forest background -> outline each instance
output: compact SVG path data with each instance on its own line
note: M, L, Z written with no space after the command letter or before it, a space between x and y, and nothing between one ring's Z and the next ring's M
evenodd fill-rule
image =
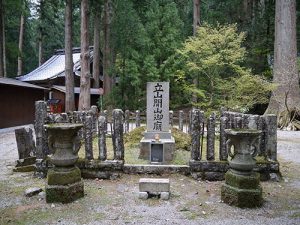
M110 93L105 99L105 104L114 107L119 107L125 109L142 109L146 107L145 100L146 82L153 81L169 81L171 89L171 108L191 107L193 95L197 95L198 103L193 104L209 110L215 110L224 104L237 111L263 113L267 106L268 98L264 97L268 95L273 87L267 82L272 80L272 72L274 49L275 0L200 0L200 30L198 34L201 46L206 46L208 52L219 52L220 49L211 46L208 41L213 39L221 43L220 48L225 50L224 55L229 56L227 66L219 65L214 54L210 61L203 61L201 65L206 65L205 69L193 64L194 55L188 49L193 41L193 0L89 0L89 43L93 46L93 33L96 25L100 26L100 48L103 54L105 50L104 41L109 42L109 54L110 64L107 72L111 78L112 86ZM64 49L65 7L65 1L61 0L1 0L3 4L3 17L5 45L5 70L7 78L25 74L31 71L54 54L55 49ZM80 0L73 0L73 47L80 47ZM300 1L296 1L297 7L297 45L300 46ZM244 92L255 88L258 95L241 100L240 96L248 96L250 92ZM23 61L22 68L18 70L18 57ZM24 26L24 33L20 38L20 29L22 22ZM23 42L22 52L19 47L21 37ZM233 96L233 91L240 92L237 96ZM108 36L104 37L108 30ZM195 44L194 50L198 48ZM100 16L100 20L95 19Z

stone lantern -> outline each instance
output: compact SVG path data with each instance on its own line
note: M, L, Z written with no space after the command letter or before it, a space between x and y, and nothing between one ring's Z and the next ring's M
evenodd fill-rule
M81 176L81 172L79 168L74 165L78 159L78 152L80 148L80 141L76 133L84 126L82 124L60 123L44 125L48 132L48 144L50 149L53 154L50 158L50 162L54 165L54 168L49 169L47 176L46 193L46 199L47 203L58 202L66 203L71 202L79 198L84 196L84 185Z
M255 157L257 153L257 147L255 143L261 133L261 131L250 129L225 129L228 139L226 143L229 156L232 158L229 160L229 164L230 168L225 175L225 184L222 185L221 192L221 199L226 203L230 205L234 205L240 207L248 207L248 208L261 206L262 202L262 189L259 184L260 178L260 174L252 171L256 164ZM232 153L231 148L234 147L234 151Z

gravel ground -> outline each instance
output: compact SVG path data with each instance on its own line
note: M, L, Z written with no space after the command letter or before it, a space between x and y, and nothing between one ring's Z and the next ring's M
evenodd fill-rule
M85 180L85 197L69 204L46 204L43 194L29 198L24 196L24 191L30 187L40 187L44 189L45 180L34 178L32 173L12 173L14 162L18 157L13 129L1 129L0 135L0 224L64 224L68 225L83 224L191 224L228 224L233 225L242 224L246 225L259 224L281 225L286 224L300 224L300 132L278 131L278 156L283 180L279 182L262 182L264 202L263 207L255 209L242 209L228 206L220 201L220 188L223 182L196 181L189 177L177 175L164 176L170 178L172 195L170 201L164 201L157 199L142 200L138 199L138 181L141 176L135 175L123 175L117 180Z

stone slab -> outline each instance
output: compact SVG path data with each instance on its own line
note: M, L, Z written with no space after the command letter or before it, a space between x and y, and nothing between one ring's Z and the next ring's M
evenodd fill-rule
M13 172L31 172L36 171L36 166L34 165L26 165L28 166L23 166L15 167L13 170Z
M172 137L170 130L169 132L144 132L144 139L150 139L154 140L155 139L155 135L157 135L158 134L161 140L162 139L171 139Z
M24 158L22 159L16 160L16 167L25 166L32 165L36 163L36 157L26 157L28 158Z
M170 183L169 179L155 178L141 178L139 181L139 191L142 192L146 192L151 194L153 193L155 194L163 192L170 192Z
M83 181L81 181L68 185L46 185L46 202L49 203L59 202L62 203L69 203L75 200L84 196L84 185Z

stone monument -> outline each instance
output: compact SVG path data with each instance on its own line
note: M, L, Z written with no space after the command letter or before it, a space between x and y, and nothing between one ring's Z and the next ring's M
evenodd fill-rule
M81 146L77 143L80 142L77 132L84 126L82 124L60 123L44 125L48 132L48 139L49 147L53 154L50 158L50 162L54 165L55 168L49 169L47 176L46 193L46 202L49 203L55 202L68 203L73 201L84 196L84 184L81 177L81 172L79 168L74 165L78 159L78 152Z
M164 163L172 160L173 158L175 146L175 141L171 134L169 122L169 82L147 82L147 129L144 136L140 142L140 154L139 158L145 159L149 159L151 163Z
M225 129L225 133L227 134L228 138L227 143L226 141L228 153L231 158L229 162L230 169L226 172L225 177L225 184L222 185L221 192L221 199L226 203L230 205L234 205L240 207L245 207L249 208L261 206L262 204L262 189L259 183L260 179L260 174L253 171L253 169L256 163L255 159L253 158L257 153L257 146L253 145L258 138L262 131L250 129ZM231 152L231 147L234 146L234 153Z
M14 168L14 172L25 172L34 171L35 169L35 164L36 160L35 153L36 152L35 143L33 137L33 132L31 128L20 128L15 130L15 134L17 145L19 158L16 162L16 167Z

